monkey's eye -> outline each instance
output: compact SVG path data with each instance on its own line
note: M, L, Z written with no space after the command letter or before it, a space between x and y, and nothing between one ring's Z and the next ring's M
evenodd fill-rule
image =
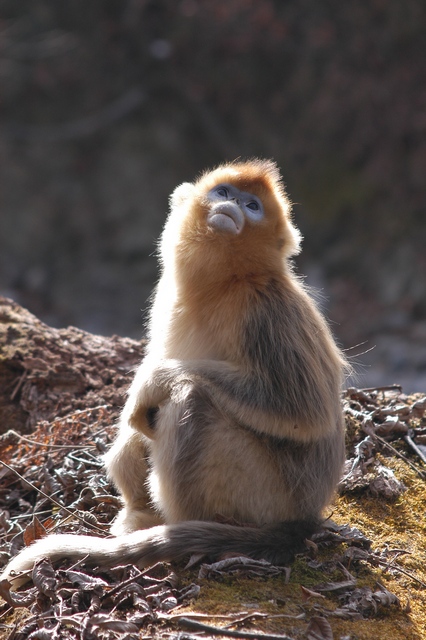
M220 196L226 198L228 197L228 190L224 187L219 187L216 189L216 193Z
M251 201L246 205L250 210L255 211L259 211L260 208L258 203L255 201Z

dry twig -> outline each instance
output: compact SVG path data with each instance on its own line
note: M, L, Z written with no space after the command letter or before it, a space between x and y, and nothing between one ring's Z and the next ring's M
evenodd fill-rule
M0 460L0 464L1 464L18 476L22 481L28 485L34 490L57 506L61 509L65 511L68 515L73 517L77 519L85 525L89 526L98 531L104 534L105 530L97 526L92 523L86 521L83 517L79 516L76 512L69 509L37 487L12 467L2 460Z
M225 628L219 628L204 624L188 618L181 618L177 623L179 627L185 630L202 632L214 635L252 640L258 640L260 636L264 640L292 640L289 636L285 635L269 634L248 632L232 630Z

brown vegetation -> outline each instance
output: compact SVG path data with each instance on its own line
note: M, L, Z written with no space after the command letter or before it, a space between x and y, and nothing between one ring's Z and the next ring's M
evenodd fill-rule
M241 558L225 559L212 564L206 559L192 559L192 567L161 565L142 572L134 566L91 571L82 566L53 568L47 563L40 563L32 576L34 585L19 593L9 592L7 583L0 586L5 603L0 606L0 637L17 640L44 638L112 638L159 637L166 632L173 637L181 630L185 635L202 631L210 638L221 626L250 638L265 634L294 639L382 638L424 640L424 621L426 574L424 503L426 495L425 466L409 444L410 439L422 454L426 428L426 399L421 395L406 397L397 386L379 390L347 390L342 401L347 423L348 462L339 496L330 515L335 523L327 523L289 569ZM76 329L56 330L48 327L10 300L0 299L0 376L2 381L0 458L5 464L0 471L1 544L0 555L3 562L22 545L51 530L105 533L120 504L105 478L99 457L114 435L114 424L133 368L141 356L144 346L130 339L96 337Z

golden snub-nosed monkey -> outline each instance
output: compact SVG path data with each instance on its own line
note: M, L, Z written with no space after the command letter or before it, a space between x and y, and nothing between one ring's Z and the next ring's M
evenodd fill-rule
M39 557L83 559L93 565L136 562L146 566L160 560L175 560L194 553L215 556L226 553L243 554L281 564L288 562L320 523L322 510L329 502L338 482L344 457L344 437L339 393L346 364L321 314L292 269L289 259L299 251L300 235L292 223L289 203L276 165L272 161L254 160L225 164L176 189L171 198L170 212L160 242L162 272L151 310L147 353L135 376L121 418L117 439L105 458L107 471L122 495L124 506L113 526L114 539L68 535L51 535L23 550L6 568L2 577L31 567ZM253 524L242 527L217 522L219 514L224 519Z

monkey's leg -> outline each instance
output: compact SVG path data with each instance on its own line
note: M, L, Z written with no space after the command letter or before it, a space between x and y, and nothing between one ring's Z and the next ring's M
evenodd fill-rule
M324 507L328 504L339 478L344 457L344 443L340 432L310 443L302 443L292 440L265 437L233 421L211 402L209 389L188 385L176 401L172 400L160 408L156 426L157 438L149 443L153 463L149 481L153 500L159 506L168 524L185 520L214 520L218 514L244 522L262 524L289 521L318 520Z
M140 529L148 528L163 523L162 518L156 513L152 507L146 484L148 469L148 451L146 443L142 435L130 427L126 423L122 423L118 437L109 451L104 457L107 473L121 493L125 505L118 515L111 528L111 532L115 535L120 535Z
M304 517L305 513L299 508L301 494L288 486L280 471L279 462L257 435L233 423L213 406L204 390L188 386L178 402L171 401L160 409L156 427L158 436L150 444L153 465L150 477L151 493L154 501L161 509L168 524L185 520L214 520L218 514L244 522L262 523L277 522Z

